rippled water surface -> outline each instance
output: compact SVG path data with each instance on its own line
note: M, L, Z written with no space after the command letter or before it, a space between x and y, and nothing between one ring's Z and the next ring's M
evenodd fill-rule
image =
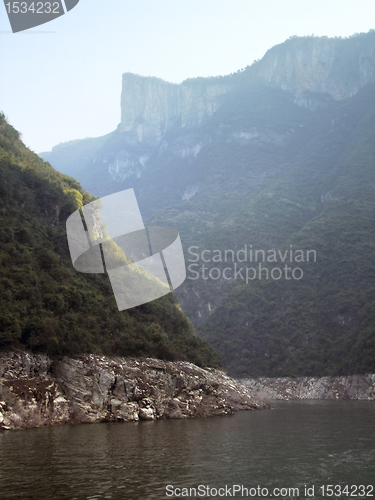
M151 422L94 424L35 429L0 434L0 500L17 499L54 500L65 499L108 499L121 500L166 499L166 486L183 487L196 487L201 484L216 487L237 484L247 487L267 487L270 491L275 487L299 487L303 499L304 486L359 484L369 485L375 483L375 402L334 401L288 402L275 402L273 410L240 412L232 416L190 420L170 420Z

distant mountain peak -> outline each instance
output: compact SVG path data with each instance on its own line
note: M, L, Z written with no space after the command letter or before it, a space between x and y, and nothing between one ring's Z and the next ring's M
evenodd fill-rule
M257 77L265 83L293 93L297 95L305 91L330 94L334 99L339 100L351 97L355 94L366 84L375 82L375 30L368 33L344 39L323 37L293 37L281 44L270 49L256 67Z
M171 83L155 77L146 77L130 73L123 73L121 104L121 132L126 134L126 142L133 145L144 143L155 146L160 142L167 131L176 126L188 129L202 124L220 108L224 96L233 91L240 85L264 84L295 94L297 104L306 105L302 96L305 92L328 94L336 100L340 100L354 96L366 83L375 83L375 30L365 34L359 35L344 39L323 37L293 37L270 49L261 60L242 71L222 77L196 78L186 80L180 84Z
M144 77L130 73L124 73L122 83L121 110L121 131L128 134L127 139L129 143L145 142L154 145L158 144L169 129L176 125L186 128L199 125L208 117L212 116L220 106L220 96L224 95L231 89L231 85L216 79L206 79L200 78L187 80L179 84L170 83L155 77Z

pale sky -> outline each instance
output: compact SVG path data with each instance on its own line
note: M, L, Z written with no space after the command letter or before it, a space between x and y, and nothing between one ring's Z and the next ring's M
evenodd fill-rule
M268 49L293 35L346 36L375 28L375 0L83 0L67 14L53 21L28 31L12 34L4 5L0 5L0 107L14 127L21 132L25 144L36 152L48 151L56 144L70 140L103 135L115 129L120 120L121 75L128 72L159 77L172 82L180 82L189 77L225 75L246 66L262 56Z

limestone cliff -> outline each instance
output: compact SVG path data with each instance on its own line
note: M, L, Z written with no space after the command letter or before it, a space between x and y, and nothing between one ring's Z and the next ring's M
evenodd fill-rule
M35 355L22 351L0 354L0 429L17 429L67 423L152 420L167 418L185 418L232 414L235 410L244 409L250 410L266 408L266 404L256 399L249 390L220 371L213 369L202 369L188 362L167 362L149 358L137 359L113 358L91 355L53 360L44 355Z
M263 85L283 90L295 96L295 102L299 105L314 110L327 104L332 99L341 100L351 97L367 84L375 82L375 31L345 39L321 37L294 37L270 49L261 60L231 75L217 77L188 79L180 84L173 84L154 77L147 77L125 72L122 77L121 112L121 122L117 130L105 137L63 145L41 156L62 172L75 177L89 190L99 196L119 190L119 184L131 181L133 186L144 174L145 169L158 169L160 157L165 153L187 160L192 156L196 157L207 143L227 129L229 116L231 121L237 119L230 114L237 100L244 102L254 89ZM249 129L238 133L245 133L248 139ZM250 108L247 118L251 119L252 112ZM217 118L220 108L223 116ZM275 107L270 102L268 107Z
M366 84L375 82L375 31L365 35L361 35L345 39L321 37L292 38L283 43L270 49L256 67L258 78L265 83L299 95L305 91L317 93L327 93L337 100L348 98L355 94Z
M244 71L226 77L189 79L179 84L173 84L154 77L144 77L129 73L123 74L121 104L121 131L125 133L125 141L129 144L145 143L151 145L157 145L171 127L192 128L201 124L219 109L225 95L237 89L238 85L260 83L279 88L296 95L298 104L306 105L308 98L305 93L327 94L337 100L345 99L354 95L366 84L375 82L375 31L346 39L322 37L295 37L270 49L261 60Z
M187 80L180 84L173 84L154 77L144 77L129 73L124 73L122 84L121 111L121 131L126 133L127 142L131 143L144 142L148 144L158 144L166 132L174 126L185 128L200 125L208 117L212 116L220 106L221 101L220 97L230 89L230 85L221 82L217 79L206 79L200 78Z

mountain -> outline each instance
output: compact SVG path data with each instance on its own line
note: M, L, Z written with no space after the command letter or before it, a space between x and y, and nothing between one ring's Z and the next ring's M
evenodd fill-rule
M81 140L75 140L60 144L54 147L53 148L51 153L44 153L41 155L47 162L50 155L53 159L54 165L61 172L69 176L74 176L77 170L76 165L84 165L95 155L106 142L112 134L108 134L98 138L88 138Z
M188 278L177 293L182 306L205 339L219 351L230 373L237 376L340 375L375 371L375 227L374 222L375 150L375 35L373 31L344 39L294 37L268 51L263 59L230 76L188 80L179 85L128 74L123 75L122 118L119 126L85 164L77 162L74 166L76 175L87 189L99 196L134 186L141 209L155 224L172 225L180 231L188 266ZM54 164L53 151L48 158Z
M84 191L76 180L55 171L50 165L26 148L20 140L18 132L7 123L4 116L0 114L0 239L1 243L0 260L0 348L26 347L38 352L45 352L53 356L87 353L98 353L131 356L152 356L164 359L184 359L203 365L218 365L219 358L210 347L196 336L192 325L183 313L173 293L139 307L119 312L107 276L78 273L73 268L68 250L65 223L68 216L83 205L95 199Z
M128 73L123 74L121 102L121 122L115 131L103 137L73 141L55 146L51 152L40 153L42 157L64 173L74 176L96 195L101 196L129 186L134 188L143 201L142 211L151 214L161 208L187 199L199 188L202 168L195 168L197 161L220 131L226 140L226 118L233 119L237 110L242 112L242 102L252 106L247 113L244 125L259 126L274 133L286 128L281 115L276 122L272 112L278 95L285 100L287 94L301 108L306 107L312 111L325 106L326 102L345 99L353 96L366 84L375 82L375 57L374 53L375 31L345 39L321 37L293 37L285 42L270 49L261 60L231 75L218 77L189 79L179 84L173 84L154 77L144 77ZM242 142L247 138L246 134L259 134L259 131L240 131ZM277 94L276 88L285 92Z

